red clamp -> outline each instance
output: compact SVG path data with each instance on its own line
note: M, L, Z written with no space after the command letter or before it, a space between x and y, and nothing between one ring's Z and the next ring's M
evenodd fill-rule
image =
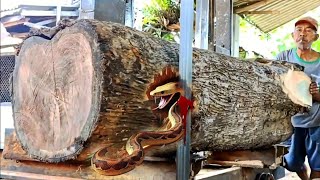
M194 108L193 103L194 102L190 100L183 96L180 96L179 100L178 98L177 104L180 108L180 116L182 119L182 121L184 129L184 142L186 141L185 136L186 138L186 120L187 114L189 109L193 109Z

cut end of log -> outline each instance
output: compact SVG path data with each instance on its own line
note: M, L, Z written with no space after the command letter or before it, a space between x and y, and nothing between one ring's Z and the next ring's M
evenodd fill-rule
M311 82L311 78L308 76L302 71L296 71L289 69L287 73L281 74L280 79L282 83L282 88L283 90L294 103L305 107L311 107L312 105L312 96L309 91L309 89Z
M82 144L89 136L92 130L87 128L88 124L94 124L93 112L97 107L98 98L94 95L97 88L94 75L93 54L91 44L85 34L85 33L65 31L53 39L49 40L37 36L28 38L23 44L14 74L13 86L14 88L14 109L15 127L19 138L23 147L31 156L48 161L54 161L55 158L62 159L66 159L73 158L74 154L82 149Z

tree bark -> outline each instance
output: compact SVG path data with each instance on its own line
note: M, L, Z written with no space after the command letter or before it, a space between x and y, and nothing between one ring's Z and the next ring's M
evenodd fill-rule
M160 72L167 64L177 68L179 59L179 48L178 44L168 42L130 28L117 24L92 20L80 20L75 22L65 21L49 32L39 31L34 33L22 43L13 77L13 103L15 127L17 136L23 148L33 157L43 161L56 162L74 158L82 151L81 157L86 157L96 151L101 146L116 143L123 143L133 134L143 130L150 130L160 126L160 121L154 116L149 105L145 103L148 99L146 93L149 84L153 82L154 75ZM282 91L279 75L286 73L291 64L275 62L268 62L245 61L204 50L193 48L193 78L192 91L196 106L192 115L192 140L191 145L193 151L214 151L248 149L268 147L287 138L292 132L290 117L297 112L298 106L294 105ZM151 153L166 154L175 151L175 146L161 147Z

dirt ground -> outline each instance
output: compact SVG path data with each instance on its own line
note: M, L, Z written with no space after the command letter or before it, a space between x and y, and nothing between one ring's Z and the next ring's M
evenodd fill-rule
M300 178L298 177L296 173L293 173L286 170L285 175L285 177L278 180L300 180ZM306 163L307 167L309 167L307 157L305 160L305 165ZM310 174L310 169L308 169L308 173Z
M285 177L278 180L300 180L300 179L297 175L296 173L291 173L293 172L286 171Z

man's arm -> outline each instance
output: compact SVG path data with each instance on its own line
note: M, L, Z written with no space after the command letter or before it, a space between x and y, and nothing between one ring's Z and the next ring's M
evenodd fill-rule
M312 82L309 89L314 101L320 102L320 93L319 86L316 84L318 83Z

